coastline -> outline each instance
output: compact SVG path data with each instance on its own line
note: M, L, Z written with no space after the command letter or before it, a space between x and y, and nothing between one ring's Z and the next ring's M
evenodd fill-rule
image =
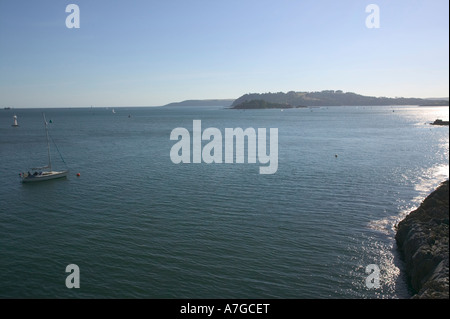
M397 226L397 230L395 238L400 252L405 263L405 269L408 279L408 283L414 292L413 299L449 299L449 181L447 180L440 184L438 188L428 195L417 209L409 213Z

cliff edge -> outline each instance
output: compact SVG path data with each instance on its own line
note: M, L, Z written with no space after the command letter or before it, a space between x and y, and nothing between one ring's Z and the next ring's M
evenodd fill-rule
M415 294L412 298L429 299L449 299L449 181L447 180L441 184L438 188L427 197L417 209L413 211L403 220L397 226L396 240L399 249L405 262L405 271L410 281L411 288Z

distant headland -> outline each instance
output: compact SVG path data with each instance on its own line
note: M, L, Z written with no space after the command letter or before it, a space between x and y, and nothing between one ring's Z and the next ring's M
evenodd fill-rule
M265 101L272 104L273 108L279 108L281 104L285 107L296 107L300 106L307 107L336 106L378 106L401 105L436 106L449 106L449 99L438 99L406 98L400 97L396 98L380 97L364 96L357 93L329 90L318 92L297 92L291 91L287 93L280 92L276 93L262 93L264 94L254 93L246 94L238 98L232 103L231 108L236 109L241 109L250 106L250 108L257 108L254 106L260 104L261 108L270 108L268 105L257 101Z
M430 98L426 99L420 98L410 98L398 97L394 98L366 96L351 92L344 92L340 90L325 90L318 92L299 92L291 91L286 93L282 92L274 93L251 93L245 94L236 99L210 99L188 100L168 104L164 107L179 106L179 107L198 106L222 106L226 108L237 109L259 109L282 108L345 106L384 106L407 105L430 106L449 106L449 98Z

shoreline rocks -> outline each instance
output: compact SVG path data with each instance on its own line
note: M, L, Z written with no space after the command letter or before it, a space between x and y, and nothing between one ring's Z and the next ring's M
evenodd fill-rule
M424 200L420 206L399 223L397 227L396 240L398 248L405 263L405 271L408 277L409 283L414 294L412 298L423 299L449 299L449 180L444 182Z
M429 124L433 125L448 126L449 125L449 121L444 121L440 119L437 119L432 123Z

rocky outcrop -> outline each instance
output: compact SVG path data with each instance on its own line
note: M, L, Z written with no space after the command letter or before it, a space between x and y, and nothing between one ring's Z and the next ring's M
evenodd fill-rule
M433 123L430 124L433 125L439 125L443 126L447 125L447 126L449 125L449 121L444 121L440 119L436 119Z
M398 224L396 236L397 245L403 257L405 264L405 271L408 276L412 290L416 294L411 298L442 299L449 299L449 180L443 183L423 201L419 207Z

